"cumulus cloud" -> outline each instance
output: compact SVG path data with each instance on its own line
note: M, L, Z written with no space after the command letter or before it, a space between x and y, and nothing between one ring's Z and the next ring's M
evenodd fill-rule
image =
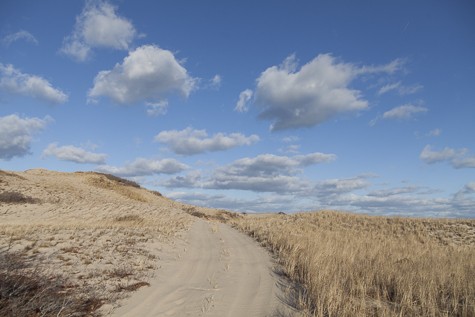
M205 185L207 188L222 189L234 189L249 190L259 192L299 192L310 189L310 182L295 176L301 173L303 168L308 166L332 161L336 159L336 154L317 153L303 155L299 155L291 157L287 156L279 156L271 154L264 154L251 158L243 158L236 161L229 165L217 169L212 177Z
M201 172L199 171L192 171L183 176L176 176L169 179L160 183L162 186L170 188L192 188L201 187L202 177Z
M351 178L323 180L317 183L314 189L316 195L322 208L336 208L361 212L369 212L384 215L398 215L413 216L423 214L428 214L436 216L449 216L453 214L455 209L450 199L444 198L430 197L436 191L429 188L412 185L377 190L367 191L372 185L368 179L375 175L363 175Z
M283 211L287 212L292 211L300 211L308 209L312 209L301 204L302 200L296 202L293 196L278 194L263 194L259 195L255 198L247 199L231 197L226 195L216 194L210 194L193 191L194 192L175 192L167 193L166 196L175 200L194 205L199 206L231 210L251 213L256 212L262 212Z
M168 145L169 148L177 154L190 155L208 152L221 151L229 149L234 147L246 145L251 145L259 141L259 137L255 135L246 136L240 133L233 133L229 134L219 133L209 137L206 130L196 130L189 127L183 130L173 130L163 131L155 136L155 141Z
M421 188L417 186L406 186L404 187L398 187L389 189L377 190L372 191L367 194L368 196L377 197L386 197L398 195L418 192Z
M252 158L243 158L236 161L232 164L222 169L227 173L225 174L230 174L246 176L271 175L292 175L298 173L300 168L306 167L312 165L328 162L332 161L336 159L336 155L316 152L311 154L291 156L293 157L285 156L281 156L270 154L262 154Z
M45 117L44 119L36 118L22 118L16 115L7 115L9 116L0 117L0 160L10 160L15 157L23 157L30 153L30 147L34 135L45 128L48 123L53 120L49 117Z
M20 30L20 31L10 34L6 35L2 40L2 41L5 46L9 46L14 42L18 41L23 40L31 44L39 45L38 44L38 42L36 38L29 32L24 30Z
M187 169L188 166L174 159L165 159L157 160L142 158L138 158L130 163L122 167L120 167L105 165L100 166L96 169L97 171L112 174L119 176L127 177L140 176L148 176L156 174L173 174L181 172Z
M107 96L117 103L122 104L130 104L142 101L155 102L164 100L164 97L173 92L178 92L187 97L196 87L197 83L197 79L191 77L186 70L175 58L172 52L165 50L153 45L144 45L130 52L128 56L124 59L122 64L116 64L113 69L99 72L95 78L93 88L89 91L88 95L91 100L101 96Z
M252 97L253 93L253 91L249 89L246 89L240 93L238 102L237 103L235 109L235 111L242 112L247 112L248 110L248 104Z
M452 199L452 204L458 211L463 212L473 212L475 209L475 182L471 182L466 184L462 189L455 193Z
M76 19L76 23L72 34L66 37L63 42L61 52L79 61L85 61L91 56L92 48L99 47L110 48L120 50L125 50L129 49L131 43L138 34L131 22L124 18L116 14L116 7L106 1L96 0L88 0L82 12Z
M411 104L404 104L406 105L399 106L392 109L384 113L382 117L384 119L410 119L416 114L420 113L424 113L428 111L428 109L424 107L420 106L416 106Z
M257 85L254 93L255 97L255 104L260 107L261 111L259 118L272 121L271 131L315 126L339 114L367 109L369 103L362 98L361 91L348 87L355 79L366 74L393 73L401 68L402 61L396 60L386 65L376 66L367 66L359 67L353 64L341 62L329 54L321 54L298 69L298 65L294 54L287 57L281 65L268 68L257 79Z
M51 143L43 152L43 156L53 156L60 160L73 162L83 164L104 164L107 157L107 155L98 153L89 152L82 148L77 147L70 145L64 146L60 146L56 143Z
M352 178L342 179L329 179L318 182L314 187L314 191L317 196L326 201L326 203L331 200L336 196L346 193L352 192L356 190L367 188L370 184L367 179L370 177L364 175Z
M428 164L432 164L445 161L450 163L453 167L457 169L464 168L475 168L475 156L468 156L468 149L455 149L447 147L439 151L433 150L430 145L426 145L420 154L420 159Z
M53 87L51 83L44 78L34 75L23 73L10 64L6 65L0 63L0 90L8 93L28 96L42 100L52 104L57 104L64 103L68 100L68 96L65 93L58 89Z
M206 184L206 188L217 189L234 189L258 192L292 193L308 190L311 186L310 182L294 176L282 175L251 176L245 176L227 173L226 171L220 170L214 176L210 182Z

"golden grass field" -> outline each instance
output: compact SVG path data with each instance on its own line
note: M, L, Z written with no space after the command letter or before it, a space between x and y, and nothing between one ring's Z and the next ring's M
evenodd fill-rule
M146 190L129 181L98 173L63 173L39 170L16 173L0 171L0 316L98 316L111 309L132 291L147 285L160 263L160 258L167 248L173 248L175 243L197 217L226 223L253 237L272 252L282 266L283 273L296 283L301 293L295 301L311 316L475 316L475 220L419 219L368 216L332 211L326 211L288 215L247 215L186 205L169 200L158 193Z
M313 212L291 215L247 216L231 219L232 225L255 238L272 251L278 258L288 276L302 285L300 303L315 316L475 316L475 220L413 219L366 216L332 211Z

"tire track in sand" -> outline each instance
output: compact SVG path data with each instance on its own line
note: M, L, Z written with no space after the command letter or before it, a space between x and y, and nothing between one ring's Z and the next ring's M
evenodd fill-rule
M158 277L151 281L151 287L141 289L133 294L131 298L125 301L123 306L113 312L113 316L140 316L144 317L165 316L185 317L183 316L235 317L298 316L297 312L285 303L287 296L280 286L282 283L273 272L273 263L268 253L251 239L226 225L197 220L187 234L187 241L178 257L161 261L162 266L157 273Z

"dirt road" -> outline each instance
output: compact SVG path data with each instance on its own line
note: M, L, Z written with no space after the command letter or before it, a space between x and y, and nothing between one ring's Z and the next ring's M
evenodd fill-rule
M175 251L170 253L169 259L165 257L161 259L162 267L158 270L156 279L151 282L151 287L145 287L133 294L131 298L125 301L123 306L113 312L113 316L140 316L144 317L159 316L207 316L232 317L297 316L296 312L287 304L288 292L283 289L282 282L273 271L274 263L267 252L248 237L225 225L198 220L189 231L186 240L176 246ZM177 247L180 251L176 252Z

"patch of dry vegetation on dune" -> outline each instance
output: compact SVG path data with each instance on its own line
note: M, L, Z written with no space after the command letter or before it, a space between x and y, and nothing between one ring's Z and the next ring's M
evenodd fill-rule
M251 216L236 218L231 223L236 227L254 237L276 254L288 276L303 285L303 295L302 304L316 316L475 316L475 220L412 219L402 218L376 217L326 211L314 213L305 213L288 216L277 215L262 217Z
M167 244L173 244L176 237L187 228L192 221L190 216L183 212L178 204L145 189L132 182L108 175L93 173L63 173L40 170L32 170L20 173L0 172L0 193L19 193L14 195L4 195L8 203L0 202L0 261L12 265L0 265L0 316L93 316L100 306L106 311L116 305L117 301L136 289L146 286L157 268L161 248Z
M148 201L141 192L140 189L141 187L136 183L132 181L123 179L109 174L97 173L88 173L88 179L89 183L96 187L106 189L117 192L127 198L135 200L142 202L146 202Z

